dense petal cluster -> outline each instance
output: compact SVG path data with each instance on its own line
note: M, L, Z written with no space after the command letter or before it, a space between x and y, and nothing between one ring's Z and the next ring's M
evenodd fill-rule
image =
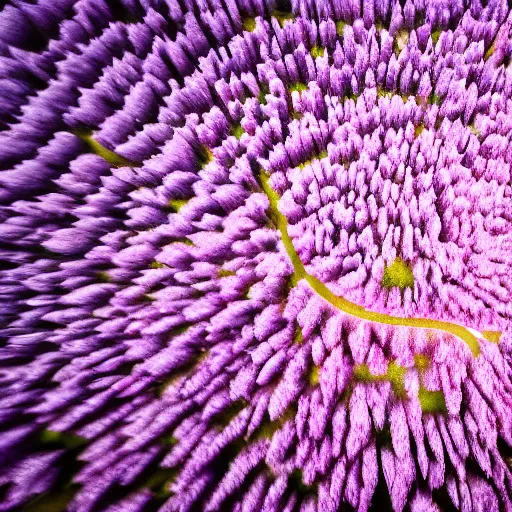
M11 0L0 13L0 510L139 511L329 512L355 510L512 512L512 10L505 0L183 0Z

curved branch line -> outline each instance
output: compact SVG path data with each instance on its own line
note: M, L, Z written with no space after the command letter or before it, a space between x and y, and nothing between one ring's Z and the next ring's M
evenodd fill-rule
M278 208L279 194L269 185L269 175L261 168L259 175L260 184L269 201L270 215L274 220L279 231L286 251L294 268L294 277L296 281L304 279L315 292L336 308L347 314L366 320L389 325L397 325L418 328L440 330L458 337L468 345L474 357L479 356L480 348L476 333L483 338L482 333L451 322L417 317L408 318L395 316L368 310L367 309L333 293L326 285L317 278L307 272L296 251L287 229L288 223L286 218Z

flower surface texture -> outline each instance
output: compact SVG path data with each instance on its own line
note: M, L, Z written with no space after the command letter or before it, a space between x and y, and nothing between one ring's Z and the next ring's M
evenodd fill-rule
M375 511L416 512L512 512L512 3L500 0L10 0L0 13L0 511L55 512L315 512Z

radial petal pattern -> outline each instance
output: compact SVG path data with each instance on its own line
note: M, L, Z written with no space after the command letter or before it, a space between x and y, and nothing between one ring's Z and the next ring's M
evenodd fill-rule
M11 0L0 13L0 511L140 512L144 511L327 512L355 510L512 512L512 6L504 0L127 0Z

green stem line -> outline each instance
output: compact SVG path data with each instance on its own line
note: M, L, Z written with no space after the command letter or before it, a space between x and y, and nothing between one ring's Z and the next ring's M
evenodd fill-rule
M82 140L88 147L91 152L99 156L115 167L124 167L122 166L135 167L139 165L128 160L114 152L109 150L93 138L92 135L84 132L77 131L73 133Z
M286 218L278 209L279 196L269 184L269 177L262 168L259 175L260 182L263 190L269 200L269 214L280 232L285 249L291 261L294 271L294 282L304 279L317 294L338 309L350 315L366 320L383 324L394 325L426 329L433 329L443 331L458 337L467 344L475 357L479 355L480 349L477 337L466 328L460 325L450 322L425 318L407 318L394 316L369 310L333 293L327 286L318 279L307 272L296 251L287 229L288 223Z

